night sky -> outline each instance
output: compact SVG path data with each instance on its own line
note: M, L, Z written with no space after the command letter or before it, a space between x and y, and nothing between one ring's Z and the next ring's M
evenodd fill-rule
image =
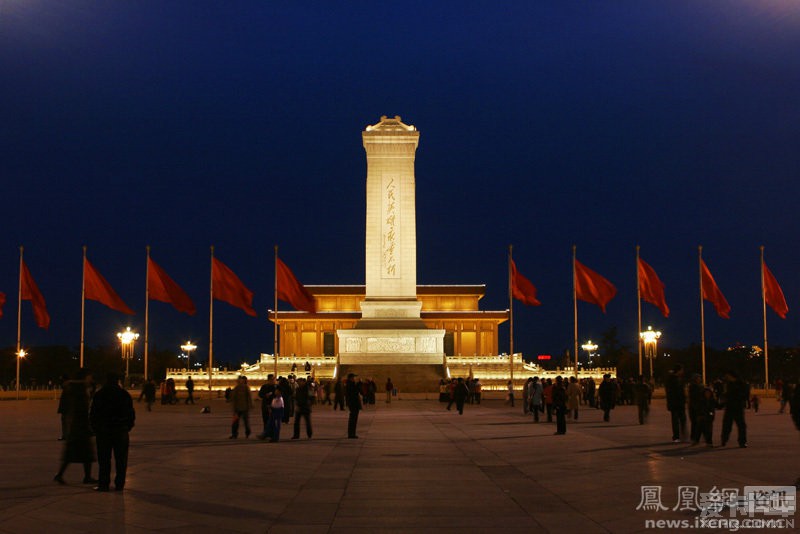
M517 267L539 288L540 308L515 307L515 348L525 354L558 353L572 346L571 247L575 243L579 260L610 279L619 290L604 316L596 306L578 303L581 343L616 325L632 348L636 339L635 245L664 281L671 316L665 320L654 306L643 304L644 320L662 331L666 346L685 346L700 340L697 245L732 308L730 321L721 319L706 305L706 334L709 345L763 344L758 246L765 245L767 263L783 287L791 311L785 321L769 311L770 344L797 345L800 320L800 249L796 235L800 167L800 3L792 0L573 2L273 2L0 0L0 183L2 187L0 290L9 295L0 324L0 347L15 344L18 246L25 245L25 260L46 299L53 320L48 331L37 329L29 303L23 303L22 345L79 345L80 335L81 249L137 314L133 319L88 300L86 307L86 341L88 345L115 344L115 333L129 324L142 332L144 319L145 245L152 245L152 257L193 297L199 313L191 318L160 302L151 302L151 347L175 349L189 337L200 345L196 358L208 356L209 246L255 293L256 319L223 303L215 303L214 360L253 361L259 352L272 352L272 328L265 318L273 298L273 245L302 282L309 284L364 284L365 161L360 132L383 115L398 116L421 131L417 160L418 284L487 284L483 310L507 309L507 245L513 244ZM508 350L508 324L501 326L501 350Z

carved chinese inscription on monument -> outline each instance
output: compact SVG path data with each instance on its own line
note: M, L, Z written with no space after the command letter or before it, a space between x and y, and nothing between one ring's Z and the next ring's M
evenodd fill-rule
M399 230L399 187L398 180L392 176L383 176L382 212L382 261L381 272L382 278L400 278L398 234Z
M415 341L413 337L369 337L367 340L367 352L372 353L411 353L415 352Z

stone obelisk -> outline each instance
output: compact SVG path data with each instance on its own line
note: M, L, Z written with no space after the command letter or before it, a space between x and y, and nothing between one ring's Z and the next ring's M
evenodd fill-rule
M350 364L364 363L383 364L411 363L428 364L442 363L444 330L427 329L420 318L421 304L416 295L416 227L414 162L420 134L414 126L404 124L399 117L389 118L383 116L377 124L367 127L362 135L367 161L366 253L365 260L366 293L361 305L362 317L354 330L338 330L340 362Z

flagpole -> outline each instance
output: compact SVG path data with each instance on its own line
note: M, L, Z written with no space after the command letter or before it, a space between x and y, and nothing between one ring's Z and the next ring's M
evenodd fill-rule
M702 378L703 384L706 384L706 364L705 341L704 312L703 287L702 272L702 246L698 246L698 262L700 282L700 305L701 327L701 352L702 374Z
M273 344L274 366L274 377L276 381L278 377L278 296L278 245L274 245L274 270L275 274L274 285L274 339Z
M21 358L20 354L21 348L21 313L22 291L22 277L23 259L24 247L19 245L19 251L20 255L19 262L18 299L18 315L17 328L16 351L16 399L19 400L20 390L20 386L19 382L20 378L20 372Z
M510 342L510 356L509 360L510 366L510 377L513 386L514 374L513 368L514 348L514 333L513 310L513 300L512 277L511 263L513 259L512 255L513 245L509 244L508 249L508 287L509 309Z
M209 403L209 409L212 398L212 378L213 356L213 304L214 300L213 283L213 272L214 248L213 244L210 248L211 264L210 289L209 327L209 346L208 369L208 381Z
M769 386L768 357L768 343L767 326L766 303L766 295L764 269L764 248L763 244L760 248L761 264L761 281L762 303L763 324L764 344L764 353L765 375L764 385L766 390Z
M577 300L576 275L576 245L573 245L572 249L573 283L573 301L574 335L575 368L574 372L576 379L578 375L578 323Z
M146 245L146 252L147 263L146 268L146 290L145 315L144 338L144 379L146 382L149 378L148 371L149 331L149 278L150 246Z
M643 372L642 349L642 341L640 333L642 332L642 320L641 297L641 285L639 269L640 259L640 246L636 245L636 266L637 296L638 327L637 337L638 359L639 376L642 376Z
M84 368L84 344L85 322L85 290L86 256L87 246L83 245L83 263L82 270L83 274L82 279L81 306L81 322L80 345L80 359L79 357L80 368Z

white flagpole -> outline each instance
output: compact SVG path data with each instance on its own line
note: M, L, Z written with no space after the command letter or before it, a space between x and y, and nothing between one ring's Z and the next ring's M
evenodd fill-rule
M702 380L703 384L706 384L706 362L705 339L704 314L703 286L702 273L702 246L698 246L698 263L700 282L700 306L701 328L701 353L702 375Z
M87 246L83 245L83 261L82 270L83 274L82 281L81 304L81 321L80 344L80 358L79 362L82 369L84 366L84 349L85 341L84 337L85 329L85 291L86 259Z
M16 351L16 399L19 400L20 392L20 383L21 347L21 313L22 291L22 279L23 257L24 248L20 245L19 250L20 254L19 261L18 300L18 315L17 328Z
M210 291L209 325L209 346L208 369L208 380L209 402L209 409L212 398L212 378L213 356L213 304L214 300L213 283L213 274L214 246L210 246L211 262Z
M573 277L573 304L574 326L574 344L575 364L575 368L574 372L577 379L578 374L578 323L577 300L576 268L576 245L573 245L572 249L573 255L572 254Z
M765 273L764 252L764 246L760 246L761 260L761 282L762 304L763 324L764 346L765 379L765 390L769 387L768 356L768 344L767 325L766 302Z
M640 246L636 245L636 270L637 300L638 322L637 342L638 352L638 360L639 376L643 376L642 344L642 341L640 333L642 332L642 319L641 296L640 263Z
M149 340L149 274L150 252L150 246L146 245L146 252L147 263L146 268L146 288L145 295L146 293L145 312L144 341L144 378L145 382L149 379L148 368Z

